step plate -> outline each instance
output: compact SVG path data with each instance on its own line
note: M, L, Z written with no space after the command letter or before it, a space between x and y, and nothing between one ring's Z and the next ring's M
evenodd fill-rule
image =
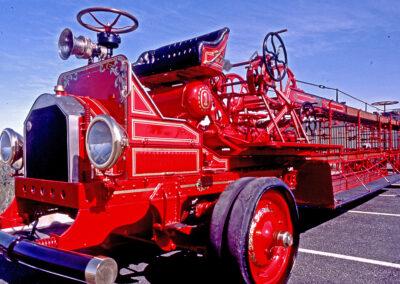
M365 197L378 191L390 185L400 181L400 174L394 174L369 183L364 186L360 186L335 194L334 199L335 197L335 208L337 208L345 205L358 199Z

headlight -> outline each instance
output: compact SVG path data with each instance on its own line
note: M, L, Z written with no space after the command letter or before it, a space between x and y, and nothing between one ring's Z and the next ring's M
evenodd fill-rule
M5 128L1 134L0 139L0 161L7 164L11 166L16 170L20 170L23 166L22 160L23 152L23 141L22 136L10 128Z
M91 162L98 170L105 170L111 168L117 161L121 155L126 144L126 136L123 130L115 120L109 116L105 115L99 115L92 120L89 126L86 136L86 151Z

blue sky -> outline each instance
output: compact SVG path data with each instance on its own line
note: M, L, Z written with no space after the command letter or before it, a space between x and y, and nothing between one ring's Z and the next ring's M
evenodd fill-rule
M134 62L142 51L158 47L168 43L196 36L226 26L231 29L226 57L233 62L247 59L256 50L260 52L263 38L267 32L288 27L289 32L283 36L288 50L289 64L298 79L336 87L371 102L379 100L399 100L400 66L400 1L367 1L209 1L152 1L146 0L124 1L10 1L0 0L0 60L0 128L11 127L21 132L23 122L35 98L42 93L51 92L60 73L85 64L85 61L73 58L67 61L60 60L57 53L57 42L60 32L66 27L71 28L75 34L89 36L95 41L95 34L79 26L75 19L77 12L84 8L94 6L111 6L128 11L136 15L140 23L137 31L122 36L122 43L117 53L124 53ZM327 96L334 95L330 92L320 90L319 94Z

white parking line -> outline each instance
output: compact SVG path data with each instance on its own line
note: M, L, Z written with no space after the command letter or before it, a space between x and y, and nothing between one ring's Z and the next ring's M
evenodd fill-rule
M397 197L400 195L392 194L381 194L377 196L384 197Z
M354 210L350 210L347 212L352 213L361 214L378 215L385 216L400 217L400 214L385 213L377 212L360 211Z
M400 269L400 264L376 260L364 258L345 255L314 250L299 248L299 252L300 252L317 255L330 257L348 260L365 263L383 266L393 268Z

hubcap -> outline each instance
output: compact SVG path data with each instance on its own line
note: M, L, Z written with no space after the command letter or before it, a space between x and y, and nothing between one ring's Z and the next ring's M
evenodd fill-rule
M251 275L255 283L275 283L280 282L285 278L287 270L291 264L295 248L294 245L294 230L288 205L285 198L278 192L274 190L270 190L265 192L261 197L256 206L249 230L248 241L248 258Z
M277 236L278 243L279 241L285 248L289 247L293 245L293 236L288 232L279 232Z

